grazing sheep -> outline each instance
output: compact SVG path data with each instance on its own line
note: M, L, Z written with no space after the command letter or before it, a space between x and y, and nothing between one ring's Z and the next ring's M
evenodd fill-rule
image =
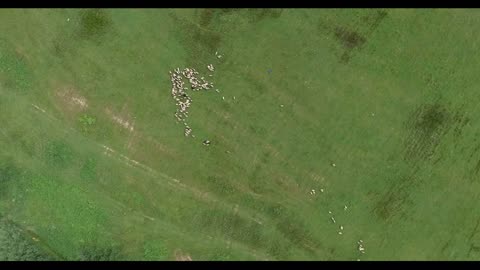
M192 99L186 92L189 88L185 86L183 78L187 79L190 84L190 88L194 91L198 91L202 89L208 90L208 89L213 87L213 83L207 82L202 76L199 80L196 76L200 73L193 68L185 68L181 71L180 68L175 68L173 71L169 71L171 81L172 85L171 93L178 107L175 117L178 121L183 121L186 127L185 134L187 137L191 132L191 128L187 126L185 122L185 118L188 118L188 110L192 103ZM212 72L214 69L212 64L207 66Z

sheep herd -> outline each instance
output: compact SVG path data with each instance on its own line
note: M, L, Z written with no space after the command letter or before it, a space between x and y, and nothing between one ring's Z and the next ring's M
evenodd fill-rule
M178 121L183 122L185 126L184 135L189 136L195 137L192 133L191 127L187 124L186 119L188 116L188 110L192 103L192 98L186 93L190 89L193 91L207 90L213 88L213 83L206 81L204 77L199 77L199 72L193 68L185 68L181 71L180 68L177 68L170 72L170 77L172 85L171 93L173 97L176 102L177 107L177 111L175 112L175 116ZM212 72L215 70L212 64L211 64L206 67ZM185 80L187 80L190 85L190 88L185 85Z

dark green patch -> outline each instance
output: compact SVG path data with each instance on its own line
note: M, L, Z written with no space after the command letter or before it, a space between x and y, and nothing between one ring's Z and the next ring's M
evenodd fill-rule
M271 19L276 19L280 17L283 11L283 9L279 8L280 9L264 8L249 8L247 10L249 14L252 18L254 22L256 22L264 19L268 19L273 18Z
M80 26L78 30L78 34L80 38L88 40L96 39L104 35L111 30L113 23L111 18L109 14L105 10L99 9L89 9L80 11Z
M443 106L437 103L433 104L425 104L416 109L407 122L407 127L409 130L409 134L405 141L406 146L405 159L406 161L415 163L426 159L432 156L435 150L440 143L445 134L451 126L452 122L452 114Z
M240 8L222 8L218 9L220 14L224 15L226 14L237 13L243 10L247 10L246 9Z
M393 178L393 182L389 183L390 187L375 204L373 211L378 217L385 221L389 220L396 216L402 216L404 213L405 206L410 203L409 196L416 179L415 174Z
M469 241L470 245L467 255L467 257L471 258L472 257L478 257L479 254L480 256L480 243L477 241L474 240L478 239L478 235L480 226L480 218L477 218L476 223L470 234L468 238L468 243Z
M8 186L13 182L18 182L22 175L22 172L19 167L17 167L13 161L9 159L2 161L0 165L0 196L6 194L4 193L8 190Z
M81 168L80 173L80 177L84 180L92 181L92 180L96 179L96 171L97 163L95 159L93 158L87 158Z
M82 116L78 118L78 120L81 126L83 132L89 132L96 122L96 118L93 116L87 114L83 114Z
M252 172L247 172L248 177L250 185L250 189L251 188L257 193L262 193L268 190L267 189L267 188L263 181L260 181L265 178L263 174L265 172L265 168L267 168L270 160L271 152L269 151L265 151L264 153L258 154L257 155L252 161L254 165L252 170L250 171Z
M232 260L232 257L231 250L227 248L217 248L213 253L213 255L208 259L211 261L227 261Z
M206 182L209 188L209 190L217 194L222 195L230 195L234 193L235 191L234 187L232 185L229 180L220 175L211 175L206 178L207 182Z
M16 53L14 47L6 41L0 38L0 79L6 87L20 91L25 91L30 90L32 85L33 75L28 66L25 59L20 55Z
M167 247L163 245L157 240L155 241L151 240L144 243L143 250L144 248L144 259L150 261L163 261L168 260L170 252L169 251Z
M48 254L48 252L42 249L31 240L27 238L30 234L25 233L18 227L14 223L10 222L3 218L0 221L0 261L38 261L55 260L52 256Z
M275 226L279 232L281 232L284 238L288 240L290 246L293 245L303 250L307 253L314 256L317 251L320 247L319 243L315 241L312 241L312 237L305 224L301 216L300 216L292 210L279 203L273 204L269 203L265 203L264 212L275 220ZM285 252L282 247L273 245L270 248L274 251L280 254ZM289 245L286 242L285 245Z
M366 42L366 38L364 36L357 32L343 27L337 27L334 31L335 36L337 39L345 49L345 52L342 54L341 59L344 62L348 62L350 58L350 54L352 50L361 46Z
M318 243L311 241L311 234L308 230L303 221L301 217L297 214L290 210L285 213L277 217L276 227L284 236L287 239L293 244L304 250L307 254L314 256L318 247Z
M374 12L366 11L366 15L360 17L360 21L356 25L354 29L344 26L332 26L330 22L320 20L318 27L321 32L333 32L334 36L340 43L344 49L344 51L341 55L340 59L342 63L348 63L354 50L360 50L374 32L379 26L383 20L387 17L388 13L384 10L375 10Z
M476 177L480 171L480 160L478 156L480 149L480 144L478 143L477 142L474 148L473 148L469 157L469 160L476 160L476 164L473 168L473 174L472 172L471 176L474 176L470 178L472 179L470 180L475 181L479 178Z
M372 31L374 31L387 16L388 14L388 12L384 10L377 10L371 14L368 14L364 16L361 18L363 23Z
M73 32L69 29L63 29L61 32L56 35L52 42L52 45L51 50L53 51L53 55L54 55L58 57L64 57L69 54L73 55L76 51L77 46L76 45L77 43L75 37L75 32Z
M475 166L474 170L474 174L477 175L479 173L480 169L480 160L478 160Z
M270 241L270 242L268 246L267 251L268 254L276 259L281 260L285 260L286 258L290 258L292 251L292 249L290 243L283 241L279 239L275 238Z
M61 57L65 56L68 47L65 45L66 43L64 39L58 38L52 42L53 46L53 50L55 55Z
M444 256L446 255L446 251L448 250L450 246L451 240L447 241L446 241L444 245L442 247L440 251L440 253Z
M248 176L247 181L248 187L254 192L258 194L264 194L268 190L265 184L263 174L262 172L265 167L265 165L260 163L256 163L252 171Z
M190 53L190 56L187 62L194 66L198 65L200 66L206 63L207 59L211 59L220 46L222 41L222 35L215 26L218 19L227 14L234 13L240 16L245 16L250 23L256 23L267 18L279 18L283 10L281 9L202 9L197 13L197 17L194 23L186 19L181 19L173 15L172 16L177 22L179 32L187 49Z
M457 111L453 116L453 121L455 124L453 131L454 136L457 141L461 138L463 132L463 128L468 124L470 123L470 118L468 117L464 114Z
M207 59L211 59L220 46L222 39L221 34L212 30L201 27L195 23L193 23L188 20L177 17L172 15L172 17L176 22L177 26L175 34L179 35L182 42L186 47L189 54L187 61L191 66L203 66L207 61Z
M480 245L470 244L469 251L468 249L467 257L475 259L479 259L478 258L480 254Z
M201 228L211 234L216 234L223 235L226 239L230 239L242 242L248 245L258 248L262 245L262 240L261 225L252 220L248 220L233 212L224 210L225 209L218 208L212 209L202 210L197 216L195 225L197 228Z
M119 261L124 259L120 248L115 246L109 247L103 247L95 245L90 246L85 246L82 248L78 257L76 260L81 261Z
M74 153L72 148L66 143L62 141L52 141L46 145L44 152L46 157L46 161L49 165L60 168L65 168L73 162Z
M207 28L211 26L216 16L220 17L226 15L232 14L233 13L239 16L246 17L248 22L253 23L257 23L263 20L268 19L276 19L280 17L284 9L275 9L253 8L244 9L240 8L224 8L222 9L205 9L200 12L199 21L199 25Z
M265 9L255 8L251 8L246 10L249 17L249 21L252 23L256 23L263 20L268 19L278 19L281 15L283 11L283 9Z
M215 11L214 9L205 9L200 11L199 21L199 25L206 28L209 27L209 26L213 19Z

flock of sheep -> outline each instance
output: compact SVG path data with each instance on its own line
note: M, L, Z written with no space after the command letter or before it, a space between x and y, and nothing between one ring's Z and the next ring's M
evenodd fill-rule
M188 116L188 110L192 103L192 99L187 93L188 88L185 84L184 79L188 80L190 84L190 89L193 91L207 90L213 88L213 83L206 81L204 77L198 77L199 73L193 68L186 68L180 71L180 68L176 68L174 71L170 71L170 75L172 86L171 92L173 97L175 100L178 107L176 113L175 111L175 116L177 120L184 123L185 127L184 136L190 136L195 137L192 133L191 127L187 124L186 119ZM211 64L206 67L211 71L214 72L214 68L212 64Z
M185 126L184 135L187 136L196 137L192 133L191 127L187 124L186 119L188 116L188 110L192 103L192 98L186 93L190 89L193 91L208 90L214 87L212 82L206 81L204 77L199 77L199 72L193 68L185 68L181 70L177 68L170 72L169 71L172 85L171 93L175 101L178 108L174 115L179 122L183 122ZM358 240L358 249L361 253L365 253L365 248L362 240ZM212 63L206 66L210 72L214 72L215 69ZM329 212L332 223L337 223L330 210ZM206 140L202 142L205 146L210 144L210 140ZM340 226L340 230L338 234L343 234L343 226ZM186 87L185 80L189 81L190 87ZM315 191L313 188L310 193L311 195L315 195ZM217 52L215 54L217 58L222 58ZM347 210L347 206L344 206L344 210ZM324 190L319 189L323 194ZM217 88L215 92L220 92ZM208 75L212 77L213 73ZM334 163L331 166L336 167Z

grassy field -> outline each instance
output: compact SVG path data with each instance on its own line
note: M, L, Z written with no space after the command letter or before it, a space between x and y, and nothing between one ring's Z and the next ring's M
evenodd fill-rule
M24 240L57 260L76 260L476 260L480 259L480 192L480 125L474 120L480 113L480 53L480 36L474 33L480 26L479 10L401 10L322 10L308 9L258 10L149 9L87 10L63 9L24 10L0 9L0 214L6 226L0 226L0 241L10 241L6 235L22 235ZM193 67L207 75L207 64L215 65L213 80L220 93L211 90L192 93L193 103L188 121L197 137L184 137L183 126L175 121L169 72L175 68ZM0 259L23 259L22 255L7 254L0 248ZM364 240L365 254L359 252L357 241ZM206 138L212 142L208 147L201 144Z

